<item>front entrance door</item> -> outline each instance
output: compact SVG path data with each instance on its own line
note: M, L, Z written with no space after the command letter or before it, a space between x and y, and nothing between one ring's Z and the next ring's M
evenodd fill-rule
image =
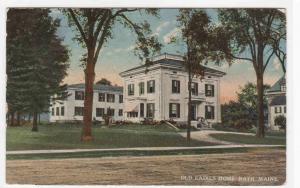
M191 107L191 120L194 120L192 121L196 120L197 116L196 118L197 114L197 110L196 107L197 107L194 103Z

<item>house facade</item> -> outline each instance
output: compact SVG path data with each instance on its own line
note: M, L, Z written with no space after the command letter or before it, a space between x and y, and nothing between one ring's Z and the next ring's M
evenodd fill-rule
M273 85L272 86L266 93L268 104L268 125L271 130L279 130L280 127L279 126L275 124L275 118L280 115L286 116L286 80L285 76L283 76Z
M93 115L92 113L93 120L103 121L103 115L107 115L111 116L112 121L119 121L123 119L123 87L96 84L94 85L93 108ZM50 122L65 121L79 121L83 120L84 104L85 88L85 84L76 84L72 85L69 85L67 91L69 95L65 100L59 101L55 101L55 103L52 103L49 110L50 114Z
M188 74L183 63L183 57L175 55L165 54L153 58L151 65L143 65L121 72L120 75L123 79L124 91L124 119L130 121L138 122L148 118L158 121L165 120L172 120L178 122L186 122L188 113ZM200 117L204 118L211 123L221 122L220 86L220 78L225 75L225 73L208 67L203 67L205 76L202 80L195 77L192 80L192 120L195 121Z

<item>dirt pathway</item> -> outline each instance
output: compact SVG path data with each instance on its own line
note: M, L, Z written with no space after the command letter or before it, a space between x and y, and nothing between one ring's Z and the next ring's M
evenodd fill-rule
M210 136L210 134L220 133L233 134L249 135L253 135L253 133L249 133L231 132L225 131L207 130L203 130L199 131L195 131L191 132L191 138L196 140L210 142L216 144L222 144L227 145L238 144L240 143L235 143L231 142L223 141L216 139ZM186 137L186 133L184 132L180 133L182 136Z
M210 154L179 156L164 156L142 157L113 157L95 158L73 159L33 160L7 160L7 184L78 184L82 185L87 184L100 184L104 185L111 184L117 185L121 184L130 185L281 185L285 180L285 171L286 165L285 154L285 150L275 149L267 149L263 148L249 153L221 154Z

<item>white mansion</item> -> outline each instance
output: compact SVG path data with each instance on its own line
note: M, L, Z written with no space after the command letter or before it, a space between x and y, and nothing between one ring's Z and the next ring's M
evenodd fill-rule
M268 91L267 89L266 94L268 102L268 119L269 125L271 130L279 130L279 126L275 125L274 119L275 121L276 116L281 115L287 116L286 115L286 81L285 76L282 76Z
M139 122L144 120L145 118L157 121L166 120L173 120L179 122L186 122L188 111L188 74L183 64L183 60L182 56L165 54L152 58L152 65L142 65L120 73L124 81L124 91L122 87L94 84L93 111L92 120L103 121L103 115L106 114L112 117L112 121L126 121ZM204 66L205 79L193 78L192 83L192 120L198 120L198 118L204 118L210 123L221 122L220 85L220 78L226 73ZM84 84L69 85L67 91L69 95L67 99L53 103L50 108L50 122L61 121L70 121L83 120L84 92L85 89Z
M173 120L179 122L187 122L188 106L188 74L183 64L183 57L175 55L164 54L159 56L153 57L151 65L143 65L121 72L120 75L124 81L124 120L136 122L142 121L145 118L150 118L157 121L164 120ZM196 120L201 117L205 118L209 123L221 122L220 86L220 77L224 76L225 73L208 67L204 67L205 73L205 79L193 78L192 83L192 120Z
M94 85L93 108L93 114L92 116L94 120L103 121L103 115L106 114L112 117L114 121L123 120L123 87L96 84ZM83 120L84 96L85 84L75 84L73 85L69 85L67 91L69 95L66 99L61 101L57 101L51 105L50 110L50 122L61 121L70 121Z

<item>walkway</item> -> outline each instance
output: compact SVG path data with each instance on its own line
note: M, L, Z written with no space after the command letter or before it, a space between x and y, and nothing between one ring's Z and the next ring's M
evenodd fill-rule
M42 154L61 153L70 153L87 152L91 152L112 151L166 151L183 150L204 149L212 149L233 148L252 148L265 147L263 148L281 147L285 145L265 145L245 144L233 144L231 145L220 145L210 146L190 147L146 147L126 148L120 148L100 149L73 149L53 150L29 150L11 151L7 151L6 154L11 154L15 155L20 154Z
M215 144L230 145L235 145L239 143L236 143L224 141L219 140L214 138L209 135L212 134L219 133L224 134L222 133L228 134L232 134L249 135L254 135L253 133L249 133L233 132L224 131L210 130L203 130L199 131L195 131L191 132L191 138L195 140L210 142ZM183 132L179 134L183 135L182 136L186 137L186 132Z

